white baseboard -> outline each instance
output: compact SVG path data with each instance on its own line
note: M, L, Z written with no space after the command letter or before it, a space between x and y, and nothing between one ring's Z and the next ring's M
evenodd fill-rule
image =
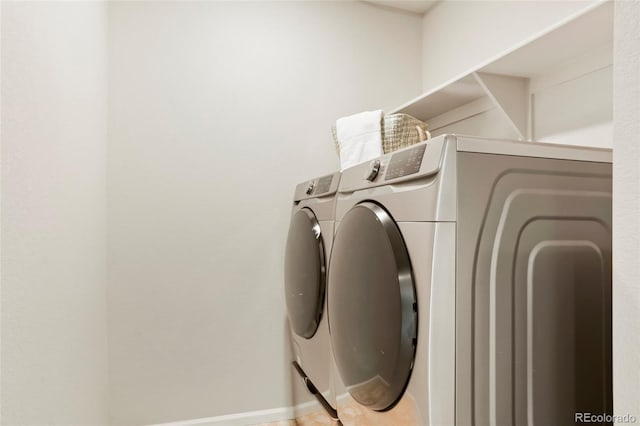
M283 407L279 408L238 413L212 417L155 424L149 426L191 426L195 425L200 426L243 426L256 425L262 423L285 421L295 418L296 413L303 414L312 410L318 403L308 402L295 407Z

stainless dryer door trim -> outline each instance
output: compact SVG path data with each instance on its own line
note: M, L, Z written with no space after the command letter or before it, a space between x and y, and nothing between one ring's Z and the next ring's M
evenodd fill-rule
M410 377L415 355L417 332L417 300L409 255L400 230L390 215L379 205L367 201L356 205L345 215L335 236L329 269L328 286L328 314L333 353L342 380L353 398L366 407L381 411L392 408L403 394Z
M312 210L305 207L296 212L292 218L287 241L285 259L285 292L288 315L292 328L297 335L308 339L314 336L319 325L323 310L326 282L326 269L323 239L321 227Z

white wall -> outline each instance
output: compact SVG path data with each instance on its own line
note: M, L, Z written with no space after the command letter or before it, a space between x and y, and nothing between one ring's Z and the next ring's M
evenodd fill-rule
M517 139L518 135L505 119L503 114L498 107L494 106L489 109L478 114L475 114L465 119L457 121L432 131L432 136L438 136L444 134L452 134L471 135L489 138L508 139Z
M97 425L107 423L107 370L105 213L106 209L106 6L101 3L2 2L2 83L1 118L2 162L2 425Z
M593 2L592 0L558 1L469 1L443 1L436 4L423 18L423 26L422 87L425 92L446 82L466 74L513 47L520 44L541 31L559 22Z
M110 54L109 59L110 99L108 166L110 369L112 423L139 424L207 417L289 405L289 365L286 354L283 285L283 255L294 184L339 168L329 128L337 117L367 109L393 107L420 93L421 17L354 2L110 2L109 7Z
M532 112L533 120L533 139L568 144L612 148L613 138L613 67L610 63L605 67L595 69L591 68L583 69L580 74L555 84L541 88L533 92Z
M516 2L494 1L446 1L439 3L423 17L423 91L429 91L449 81L453 81L493 61L505 53L540 35L573 15L593 6L594 1L520 1ZM612 44L605 44L585 54L567 51L565 61L549 69L538 67L524 75L530 79L528 90L531 108L531 139L558 143L608 147L612 146ZM433 134L456 133L514 139L519 137L495 108L436 130Z
M614 178L613 201L614 234L613 243L613 322L614 326L613 345L614 375L614 412L618 415L632 414L640 421L640 399L637 394L640 381L640 268L638 261L640 257L640 2L616 2L615 19L614 96Z

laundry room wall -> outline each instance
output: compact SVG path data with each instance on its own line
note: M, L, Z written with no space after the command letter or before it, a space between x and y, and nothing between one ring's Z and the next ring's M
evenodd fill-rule
M108 174L110 392L112 424L144 424L214 417L290 406L283 281L283 253L295 183L338 169L330 128L336 118L363 110L394 107L421 93L421 16L356 2L109 2L109 117Z
M2 336L1 415L2 425L99 425L107 423L106 241L106 145L107 139L106 4L94 2L3 2L1 6L1 95L2 185L1 208L2 281L1 332Z
M438 3L423 16L423 36L422 81L423 91L427 92L447 82L468 74L575 14L602 1L479 1L446 1ZM611 147L613 126L612 103L613 68L612 43L608 43L585 55L576 58L573 52L566 52L568 60L556 69L548 69L531 79L529 93L532 97L532 131L534 140L605 147ZM491 133L497 137L516 138L516 134L501 117L500 112L495 108L453 124L439 131L465 134L486 133L484 129L491 128Z
M640 2L616 2L615 27L616 42L614 54L615 76L614 128L613 247L613 319L614 413L621 416L632 415L640 422L640 399L637 394L640 381L640 317L637 310L640 305L640 266L637 261L640 257L640 74Z
M422 88L427 91L457 77L467 74L469 70L475 69L509 49L522 43L546 28L559 22L595 1L571 1L440 1L423 16L423 24Z

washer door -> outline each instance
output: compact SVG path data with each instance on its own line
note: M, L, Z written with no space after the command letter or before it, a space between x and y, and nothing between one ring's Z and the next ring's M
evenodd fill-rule
M363 202L350 210L345 216L334 239L328 278L328 312L332 346L335 360L342 380L352 397L361 404L375 410L385 410L391 408L401 397L408 382L413 364L417 332L417 312L416 295L408 253L399 229L391 217L383 208L371 202Z
M303 208L294 214L290 225L287 242L285 258L285 283L286 301L289 319L294 332L300 336L310 338L315 334L321 318L325 291L325 260L323 242L320 225L311 209Z

